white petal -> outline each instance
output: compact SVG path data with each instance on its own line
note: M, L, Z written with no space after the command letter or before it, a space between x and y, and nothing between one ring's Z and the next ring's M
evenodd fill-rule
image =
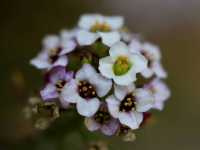
M132 129L136 129L139 128L140 125L143 119L143 115L142 113L134 112L127 113L125 112L120 112L119 115L119 119L122 124L126 125Z
M107 77L108 78L112 78L114 76L113 71L113 62L110 56L106 56L108 57L101 58L99 61L99 70L103 76Z
M61 39L64 40L68 40L74 38L77 31L76 27L75 29L69 30L62 30L60 33Z
M78 32L77 35L77 40L79 44L79 45L83 46L86 45L90 45L94 43L99 37L99 35L95 33L90 32L82 30Z
M157 77L162 78L166 78L167 76L167 74L160 62L155 62L154 64L153 62L153 67L152 68L155 73Z
M130 42L129 46L131 54L132 53L140 53L142 49L142 45L140 41L138 39L134 39Z
M74 50L76 46L76 44L74 40L62 40L61 44L62 48L62 50L59 55L60 55L60 56L68 53Z
M85 30L90 30L90 29L94 24L98 22L99 23L103 23L104 18L102 18L104 17L98 14L85 14L87 15L83 15L81 16L78 24L80 28L87 29Z
M91 80L89 79L93 77L96 76L96 74L97 74L95 69L89 64L84 64L80 70L76 73L76 77L75 78L81 81L82 80L88 80L86 81Z
M85 118L84 122L85 124L85 125L89 131L95 131L99 129L100 127L100 125L95 121L91 118Z
M78 113L86 117L90 117L94 115L97 111L98 110L100 105L100 101L96 98L91 98L93 99L87 99L89 100L83 99L79 99L77 102L77 109Z
M117 32L108 32L106 33L100 32L98 33L102 39L102 42L106 45L110 47L114 44L120 41L120 34Z
M109 53L113 60L115 60L120 56L129 56L130 55L128 46L124 43L123 42L119 42L115 44L110 48Z
M39 69L45 69L51 67L51 65L48 60L48 53L46 51L42 51L42 52L37 55L39 56L35 56L37 57L33 59L30 61L30 65L31 64Z
M60 43L59 39L60 40L58 36L54 35L50 35L46 36L43 40L43 45L45 49L50 49L55 48L59 46L59 41Z
M153 107L155 109L162 111L164 107L164 102L160 101L156 101Z
M119 76L114 76L113 79L115 83L119 85L126 86L130 84L136 80L136 72L132 69L130 69L126 74Z
M166 84L161 80L159 79L154 79L150 84L150 88L153 88L153 94L156 100L156 102L159 101L166 101L170 96L170 91Z
M141 73L143 77L148 78L152 77L154 73L152 69L147 67L147 68L142 71Z
M135 71L137 73L142 71L147 68L147 60L144 56L137 54L134 54L130 55L129 59L132 63L132 67Z
M123 100L126 95L132 92L133 92L134 88L135 90L135 85L133 84L129 84L131 85L125 86L115 85L114 87L114 91L115 95L118 99Z
M67 66L68 62L68 60L67 56L63 55L64 56L60 56L53 65L53 67L58 66L65 66L63 67Z
M72 80L68 82L63 88L61 94L62 100L68 102L72 103L76 103L79 98L80 100L80 97L77 92L77 85L75 81L76 80Z
M136 109L138 112L145 112L152 108L155 102L155 100L152 94L149 90L147 90L140 88L142 89L136 89L135 94L137 102Z
M110 90L112 87L112 80L107 79L102 76L99 74L95 75L97 76L91 76L91 79L90 77L89 82L94 86L95 86L96 91L98 96L101 97L105 96Z
M110 25L113 30L115 30L119 29L123 26L124 22L124 18L120 16L114 16L112 17L105 17L105 22Z
M110 113L114 118L118 118L119 112L119 110L120 100L117 99L112 95L110 96L106 99L106 101L108 105L108 109Z

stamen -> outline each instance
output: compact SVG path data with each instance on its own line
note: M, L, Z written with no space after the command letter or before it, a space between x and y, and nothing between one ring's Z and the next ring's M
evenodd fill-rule
M78 85L78 87L79 95L84 98L92 98L97 96L95 88L89 83L85 81L80 81Z
M126 96L122 101L120 105L120 111L124 112L128 112L133 110L134 108L135 110L135 106L136 104L134 96L131 94L130 94Z

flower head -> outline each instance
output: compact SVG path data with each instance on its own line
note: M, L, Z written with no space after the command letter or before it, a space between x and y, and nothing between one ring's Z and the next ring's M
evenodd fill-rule
M98 39L101 38L103 43L108 46L110 46L119 41L120 41L120 35L118 31L123 25L123 18L119 16L111 17L104 16L97 14L93 15L87 14L87 15L82 15L78 23L81 30L77 33L77 39L80 45L89 45L93 43Z
M133 54L129 52L129 49L127 45L121 42L118 43L112 46L109 52L110 56L105 57L100 59L99 64L99 69L102 75L103 75L108 78L113 79L116 84L123 85L128 85L135 81L136 79L136 74L142 71L146 68L147 64L147 61L142 55L138 54Z
M62 93L62 97L65 101L73 103L76 103L77 109L79 113L80 114L87 117L90 117L96 113L100 105L100 98L106 95L110 90L112 86L112 84L111 80L105 78L96 72L94 68L90 65L86 64L82 66L82 68L76 73L74 81L73 79L68 85L67 83L65 87L64 88L64 92Z
M135 89L133 85L126 86L122 86L116 85L115 88L115 95L112 95L106 99L106 103L107 101L109 111L114 118L118 118L121 123L131 128L132 129L137 129L141 123L143 119L143 112L145 112L152 108L154 103L154 99L152 95L148 90L142 89Z

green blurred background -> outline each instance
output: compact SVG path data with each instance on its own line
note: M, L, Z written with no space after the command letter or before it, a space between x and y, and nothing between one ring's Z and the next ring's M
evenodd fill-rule
M36 94L42 85L41 72L29 65L29 60L36 55L40 48L41 40L44 35L51 33L58 33L60 29L72 27L76 22L81 14L97 12L108 15L123 15L129 28L134 32L140 33L148 40L161 46L163 57L163 63L169 74L168 83L172 92L172 96L167 103L164 112L155 111L153 123L138 132L136 142L132 143L127 143L123 142L118 138L108 138L100 137L100 139L106 139L109 143L110 150L132 150L167 150L171 149L176 150L200 150L200 144L200 70L200 1L196 0L169 0L165 1L161 0L59 0L55 1L51 0L1 0L0 5L0 52L1 60L0 89L1 93L0 108L0 150L30 149L34 149L38 150L42 149L55 150L70 149L74 150L83 149L84 142L76 131L65 136L58 140L44 136L37 137L31 127L30 123L25 121L21 116L21 110L26 103L28 96ZM64 132L60 126L52 134L59 132ZM71 119L68 124L75 124ZM67 131L72 129L66 125ZM32 137L38 138L35 142Z

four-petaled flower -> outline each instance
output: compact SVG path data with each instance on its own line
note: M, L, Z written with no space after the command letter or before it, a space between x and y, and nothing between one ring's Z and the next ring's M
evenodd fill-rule
M162 64L161 63L161 55L159 47L157 47L157 46L147 42L143 43L142 43L138 40L137 39L133 39L129 45L131 53L139 53L143 55L148 61L148 67L141 72L141 73L145 78L149 78L155 75L160 78L165 78L167 77L167 73L166 72L163 68Z
M97 111L99 109L100 103L100 98L105 96L110 90L112 86L112 81L108 79L105 78L95 71L95 69L89 64L84 64L80 70L76 73L75 78L75 79L70 81L64 88L64 92L62 94L62 98L67 102L72 103L76 103L77 110L80 114L84 116L89 117L93 116Z
M79 44L82 45L89 45L93 43L98 39L101 38L102 41L105 45L110 46L119 41L120 41L120 34L118 30L123 27L124 21L123 17L118 16L112 17L103 16L98 14L93 15L87 14L89 15L85 15L81 16L81 17L78 24L80 29L80 30L77 34L77 39Z
M57 66L65 66L68 64L68 60L66 54L74 50L76 46L76 44L74 40L70 39L62 38L61 39L57 36L52 35L45 37L43 41L43 48L36 58L32 59L30 63L39 69L50 69Z
M93 131L99 130L106 135L110 136L114 134L115 134L119 127L119 121L111 116L109 112L108 111L106 104L103 103L100 107L98 111L91 117L89 118L85 118L85 124L88 129L88 130Z
M71 81L69 80L72 80L74 73L70 71L66 71L64 67L59 66L52 69L49 73L48 78L48 82L44 88L44 89L41 90L40 93L43 100L46 101L54 99L59 98L61 103L63 107L67 107L68 105L68 103L62 100L61 94L63 91L63 87Z
M155 105L154 103L153 108L160 110L163 110L165 101L169 98L171 94L170 95L170 91L166 84L160 79L157 78L155 79L148 84L144 86L144 88L149 90L151 91L153 95L155 100Z
M149 90L141 89L143 88L137 89L136 89L133 87L135 86L130 84L129 86L123 86L115 85L115 89L114 91L115 95L112 95L107 98L106 101L107 102L109 111L114 118L118 118L121 123L131 128L132 129L138 129L143 119L143 112L145 112L152 108L154 103L154 99L153 96Z
M111 47L109 51L110 56L105 57L100 59L99 64L99 69L102 75L110 79L113 79L116 84L123 85L128 85L130 84L136 80L136 74L143 71L147 66L147 61L142 55L135 53L136 54L130 53L128 46L122 42L118 42Z

